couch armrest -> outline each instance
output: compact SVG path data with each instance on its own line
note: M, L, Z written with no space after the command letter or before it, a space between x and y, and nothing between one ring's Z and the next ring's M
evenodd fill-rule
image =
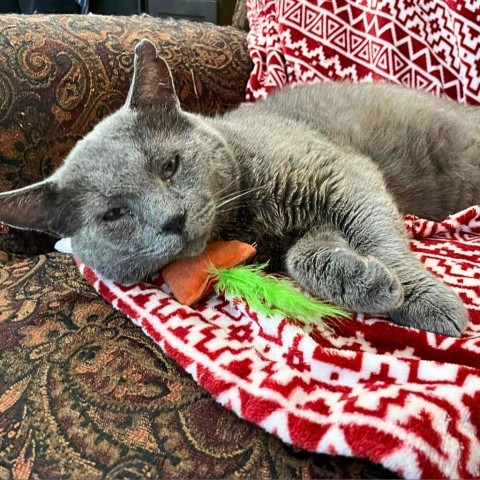
M0 19L0 191L18 188L42 179L48 175L58 166L75 143L101 119L122 105L127 94L132 72L133 49L137 39L146 38L152 40L172 67L178 94L185 110L211 114L234 107L243 100L245 87L251 67L244 33L230 27L155 19L148 16L123 17L60 15L33 16L3 15Z

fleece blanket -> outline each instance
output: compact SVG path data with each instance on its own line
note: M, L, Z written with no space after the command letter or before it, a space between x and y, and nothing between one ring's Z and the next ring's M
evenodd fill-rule
M240 301L214 295L193 309L177 304L160 277L154 283L123 286L102 279L90 268L80 263L79 269L102 296L129 317L221 404L287 442L311 451L369 458L407 478L480 478L480 206L476 206L438 223L407 216L405 224L412 237L411 248L427 268L458 292L470 313L469 328L461 338L451 338L394 325L381 316L355 315L352 320L344 320L331 331L306 332L289 319L264 317Z
M248 100L260 98L282 85L297 82L308 83L316 80L389 81L447 96L463 103L480 104L480 1L474 0L247 0L250 28L248 43L254 66L248 86L247 95Z

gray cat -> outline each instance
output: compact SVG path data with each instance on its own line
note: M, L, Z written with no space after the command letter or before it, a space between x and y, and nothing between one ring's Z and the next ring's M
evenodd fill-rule
M181 111L168 66L158 55L153 44L144 40L136 47L134 77L125 106L106 119L74 147L63 166L44 182L0 196L0 220L15 227L45 231L58 236L71 236L75 255L106 277L121 282L135 282L144 279L172 260L200 253L208 241L217 238L236 239L259 244L258 260L270 260L273 267L286 270L299 284L314 295L359 312L387 312L395 323L458 337L467 326L467 313L456 293L427 272L409 251L401 214L410 213L437 220L478 202L480 190L480 111L397 86L382 84L321 84L285 89L254 105L244 105L233 112L212 119Z

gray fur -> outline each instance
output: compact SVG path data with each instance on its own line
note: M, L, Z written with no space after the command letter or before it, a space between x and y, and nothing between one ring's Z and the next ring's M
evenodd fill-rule
M200 253L208 241L219 238L258 243L258 261L269 260L274 268L286 270L299 284L313 294L347 308L368 313L388 312L395 323L458 337L467 325L467 314L457 294L427 272L409 251L401 214L410 213L437 220L478 202L480 190L480 116L478 110L400 87L384 84L319 84L285 89L254 105L245 105L223 116L208 118L181 112L175 99L173 85L164 61L156 58L152 44L144 41L136 48L135 77L126 106L105 120L75 146L63 166L46 182L25 192L0 195L0 219L23 228L42 229L58 235L71 235L74 254L108 278L126 283L145 279L171 260ZM170 180L163 180L159 174L163 165L179 154L179 168ZM104 221L104 213L120 207L129 211L116 221ZM27 218L22 204L41 204L43 214L34 213L35 220ZM160 75L162 82L152 83L150 79Z

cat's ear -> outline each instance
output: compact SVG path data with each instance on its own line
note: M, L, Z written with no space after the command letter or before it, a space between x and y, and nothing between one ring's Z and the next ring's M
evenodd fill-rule
M156 49L153 43L148 40L144 39L137 44L135 49L134 68L134 75L127 99L126 105L133 109L142 109L154 106L169 109L180 109L180 104L175 91L173 79L171 72L165 60L157 55Z
M56 236L63 237L69 236L74 232L76 223L72 209L72 202L65 198L52 182L47 180L28 187L0 194L0 223L21 229L40 231Z

